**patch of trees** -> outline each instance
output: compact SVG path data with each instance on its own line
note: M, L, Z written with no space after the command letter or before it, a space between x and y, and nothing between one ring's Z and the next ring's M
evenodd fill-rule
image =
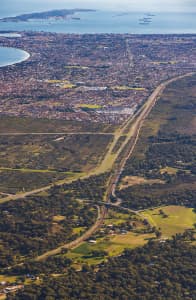
M196 263L196 248L189 243L192 233L186 233L183 235L178 235L171 240L163 243L151 241L144 247L133 250L125 250L124 254L120 257L112 258L106 263L102 263L96 271L92 267L84 266L81 271L77 272L71 268L67 271L66 275L56 278L46 277L41 285L27 285L24 290L19 292L15 295L8 295L6 299L13 300L27 299L32 300L65 299L74 300L78 299L83 300L99 299L108 300L112 299L119 300L136 300L140 299L147 300L155 299L160 300L166 299L170 300L177 299L183 299L187 300L196 298L195 285L196 277L195 273Z
M123 200L123 206L134 209L144 209L164 205L184 205L188 207L196 207L195 191L193 187L189 186L182 188L181 189L178 185L174 186L171 182L171 184L162 184L144 185L140 186L138 185L134 186L118 191L117 195Z
M62 255L57 255L59 256L52 256L43 261L35 261L31 260L21 265L15 266L11 269L6 272L6 274L17 275L24 276L28 274L33 274L31 275L36 276L42 274L46 274L44 275L51 274L57 274L65 272L65 270L69 267L70 267L72 260Z
M148 178L156 178L165 179L165 175L160 173L160 168L171 167L178 168L183 171L188 169L192 174L193 165L196 159L196 141L195 137L191 136L186 136L177 134L175 135L164 135L161 133L157 136L150 136L148 139L148 145L145 152L145 158L142 160L135 157L131 158L127 163L124 171L123 176L131 175L135 175L144 176Z
M132 208L139 209L168 204L187 205L185 206L195 207L195 190L196 174L195 170L196 152L196 135L192 124L194 123L195 108L193 96L194 92L191 88L195 86L195 76L191 77L173 83L166 89L145 122L143 127L137 144L133 154L126 164L122 177L127 176L140 176L149 179L160 179L164 181L164 184L143 185L129 187L118 192L118 196L124 200L124 205ZM191 106L192 109L186 109Z
M13 171L6 171L6 170L0 172L0 188L2 192L9 193L16 193L19 191L27 191L38 188L38 187L45 186L50 184L54 181L60 180L65 178L66 174L58 172L54 173L36 173Z
M86 203L78 202L68 195L57 193L55 193L53 189L49 196L36 196L9 202L0 205L0 232L1 248L0 252L1 256L0 265L2 268L8 266L14 262L20 261L21 256L34 257L43 253L48 250L75 239L79 235L74 233L73 229L79 227L89 228L93 224L97 215L96 209ZM57 220L53 217L61 215L60 220Z
M177 161L181 161L183 163L190 163L195 160L196 156L196 139L195 139L191 136L186 136L177 134L174 139L174 135L168 136L164 136L157 142L151 143L146 154L146 159L151 162L158 166L175 166ZM157 138L161 137L161 133Z
M70 195L71 195L76 198L79 198L87 200L94 202L99 201L103 201L105 190L106 192L107 181L109 177L109 173L105 173L97 176L91 176L88 178L80 180L80 179L71 183L72 184L67 184L63 185L61 189L63 190L69 191Z

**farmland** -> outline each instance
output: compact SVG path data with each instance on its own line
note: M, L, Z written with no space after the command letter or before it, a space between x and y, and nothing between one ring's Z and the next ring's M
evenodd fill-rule
M181 206L164 206L166 207L162 207L154 209L144 211L143 214L148 219L152 226L155 226L161 230L163 239L164 238L170 238L175 235L179 233L183 233L185 230L193 228L195 223L196 223L196 215L192 208L189 208Z

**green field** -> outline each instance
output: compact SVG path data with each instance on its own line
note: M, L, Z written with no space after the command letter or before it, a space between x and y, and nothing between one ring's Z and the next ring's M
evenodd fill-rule
M67 257L73 259L74 263L80 264L84 263L93 264L97 264L106 259L110 256L115 256L119 255L126 249L130 249L135 248L139 246L142 246L148 242L148 240L153 238L156 236L153 234L138 234L131 232L126 233L128 234L122 235L124 234L119 234L108 236L104 238L97 239L96 244L92 244L88 242L84 242L83 244L67 253ZM107 255L102 257L97 257L93 255L93 251L106 251Z
M138 232L130 231L125 234L106 234L102 237L95 238L96 243L85 242L78 247L68 252L67 257L71 258L76 265L85 263L92 264L97 264L111 256L115 256L119 255L126 249L130 249L142 246L147 243L151 239L155 239L155 233L140 233ZM140 213L142 217L147 219L152 227L155 227L160 230L162 234L160 238L170 238L175 235L179 233L183 233L185 230L194 228L194 224L196 223L196 214L192 208L188 208L183 206L164 206L159 208L146 210ZM119 213L113 211L109 211L109 215L106 219L104 227L105 228L110 224L114 225L114 226L122 224L128 220L129 220L130 216L129 214L125 214ZM93 251L106 251L107 255L100 257L93 256ZM142 227L140 225L138 228Z
M188 208L183 206L166 206L164 207L158 208L144 211L142 214L148 219L152 226L155 226L161 230L163 239L164 238L169 238L174 235L178 233L183 233L186 229L190 229L194 227L194 225L196 222L196 213L194 212L192 208ZM166 216L165 218L161 213L160 215L160 211L161 209Z
M125 222L130 219L130 214L126 213L121 213L111 210L109 210L108 215L107 215L104 223L105 225L106 226L110 224L117 225L121 224Z
M155 238L155 233L143 233L146 228L138 217L132 214L118 212L118 211L110 209L106 218L104 224L100 230L92 237L92 241L86 241L76 248L69 251L66 255L69 258L73 259L73 264L80 265L84 263L93 264L97 264L111 256L115 256L120 255L127 248L131 249L136 247L141 246L148 242L149 239ZM134 222L134 229L127 229L127 225ZM99 252L103 252L103 255L99 255ZM122 232L123 228L125 232ZM96 256L96 251L98 253Z

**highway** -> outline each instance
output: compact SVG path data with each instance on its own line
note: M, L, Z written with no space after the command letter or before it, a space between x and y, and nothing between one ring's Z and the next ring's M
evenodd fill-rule
M108 189L106 195L106 202L110 202L110 196L116 197L115 191L121 174L124 168L127 161L130 157L134 149L139 137L139 134L145 120L156 103L156 102L161 95L165 88L171 83L175 81L188 76L193 75L193 73L189 73L187 74L170 79L165 82L160 84L153 92L141 108L134 117L130 119L122 129L123 133L127 131L127 137L124 142L120 148L118 152L118 158L123 153L122 157L119 162L115 165L115 169L109 181L108 185ZM120 205L122 200L116 199Z

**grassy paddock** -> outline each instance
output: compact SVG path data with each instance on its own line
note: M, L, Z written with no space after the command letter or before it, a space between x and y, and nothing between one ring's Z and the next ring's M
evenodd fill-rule
M140 246L142 246L148 242L148 240L153 238L156 236L153 234L137 234L132 232L128 232L128 233L124 235L122 234L117 234L97 239L97 240L96 244L92 244L88 242L84 242L83 244L76 248L70 251L65 255L68 257L72 259L73 259L74 263L80 263L97 264L104 260L109 256L115 256L119 255L127 248L131 249ZM93 251L99 251L102 250L107 252L108 256L102 257L94 257L92 254Z
M178 233L182 233L187 229L193 228L193 227L196 222L196 215L193 210L192 208L188 208L183 206L164 206L166 207L161 207L159 208L146 210L142 215L146 216L150 223L160 229L164 238L168 238ZM161 213L160 215L160 210L164 211L162 212L168 217L164 217Z

